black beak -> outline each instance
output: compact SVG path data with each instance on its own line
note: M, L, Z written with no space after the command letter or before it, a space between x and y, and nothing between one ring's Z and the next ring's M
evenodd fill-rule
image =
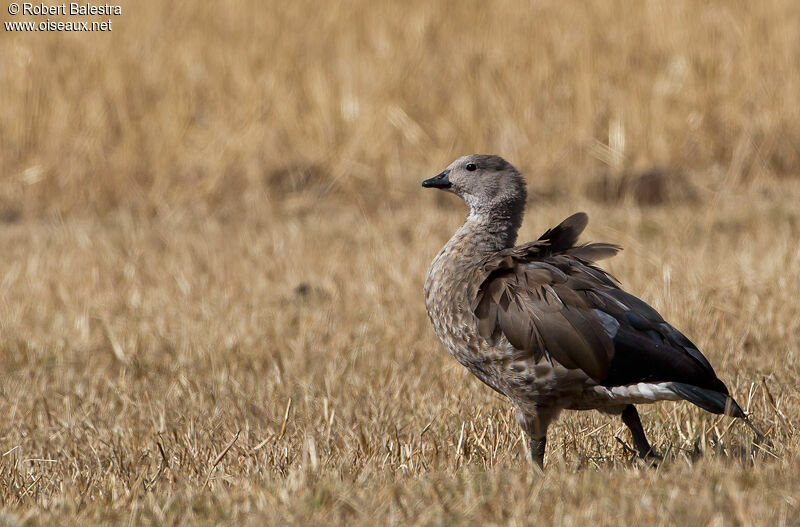
M451 187L452 185L449 179L449 170L445 170L433 178L427 179L422 182L422 187L429 188L433 188L446 189Z

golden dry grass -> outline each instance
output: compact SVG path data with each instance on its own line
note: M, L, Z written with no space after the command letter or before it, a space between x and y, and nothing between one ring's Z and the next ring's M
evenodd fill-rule
M800 524L800 396L800 255L796 247L800 230L800 8L794 0L759 2L411 2L379 5L369 2L238 2L232 7L143 0L127 3L107 34L0 34L0 416L0 521L10 524L334 524L785 525ZM598 414L566 412L552 429L545 476L535 475L508 404L468 375L444 353L426 318L420 290L429 261L464 217L457 199L418 187L460 153L499 152L526 172L534 195L521 237L528 240L575 210L586 210L592 219L586 238L623 244L627 250L606 265L628 289L647 300L702 348L735 395L775 443L774 453L749 452L751 435L744 426L680 402L641 407L649 438L666 459L657 470L638 466L617 439L631 442L620 420ZM644 170L669 183L666 192L655 192L630 185Z

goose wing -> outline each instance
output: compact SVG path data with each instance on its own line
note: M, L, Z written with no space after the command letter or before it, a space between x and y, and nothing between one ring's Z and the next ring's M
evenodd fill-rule
M483 263L484 277L472 305L480 335L492 343L503 335L523 356L527 353L535 362L545 357L571 369L580 369L601 385L614 386L643 382L676 382L727 393L725 386L716 376L708 361L691 341L669 324L648 304L620 289L612 277L590 262L616 253L620 248L610 244L574 245L586 224L586 214L579 213L547 232L535 242L494 254Z

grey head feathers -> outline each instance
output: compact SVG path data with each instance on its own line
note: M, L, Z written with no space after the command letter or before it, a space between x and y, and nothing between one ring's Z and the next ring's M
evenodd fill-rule
M423 182L423 187L434 187L449 191L461 197L470 208L470 214L484 216L496 223L508 222L518 228L521 224L527 197L525 181L517 169L500 156L484 154L471 154L459 158L452 163L439 175Z
M496 238L496 243L488 243L488 247L503 248L512 247L523 218L527 197L525 179L516 168L500 156L485 154L472 154L458 158L438 175L422 182L422 187L442 189L460 196L470 208L470 221L474 228ZM582 211L571 216L555 227L546 231L538 240L520 247L521 251L536 248L540 255L545 248L552 253L570 250L573 256L591 262L610 257L622 249L615 244L597 243L576 246L578 238L588 223L588 216Z

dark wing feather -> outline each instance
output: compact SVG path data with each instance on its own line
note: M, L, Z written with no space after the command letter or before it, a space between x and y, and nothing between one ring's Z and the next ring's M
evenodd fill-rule
M494 254L483 264L484 277L473 305L480 335L493 342L503 334L513 347L539 361L544 355L570 369L580 369L607 387L643 382L678 382L728 394L727 389L716 376L710 364L691 341L669 324L647 303L623 291L609 275L589 262L612 255L620 249L610 244L574 245L587 220L586 214L580 213L572 216L534 242Z
M594 262L612 257L618 253L621 249L621 247L617 245L608 243L591 243L569 249L566 253L574 257L587 262Z
M620 327L614 338L615 352L608 375L603 384L609 386L629 384L635 382L656 382L675 381L722 392L727 394L728 390L718 378L709 362L689 339L668 323L650 306L643 301L616 287L599 297L603 309L619 322Z
M605 378L612 358L613 344L600 319L592 310L585 297L575 290L570 278L547 261L526 263L507 270L498 271L485 280L478 295L479 299L475 313L478 320L479 333L488 340L496 338L496 334L499 330L516 349L527 353L538 362L545 353L551 358L570 369L581 369L594 378Z
M554 252L560 252L572 248L577 242L580 235L588 224L588 215L583 212L579 212L572 215L563 221L557 226L545 232L539 239L539 241L546 241Z

